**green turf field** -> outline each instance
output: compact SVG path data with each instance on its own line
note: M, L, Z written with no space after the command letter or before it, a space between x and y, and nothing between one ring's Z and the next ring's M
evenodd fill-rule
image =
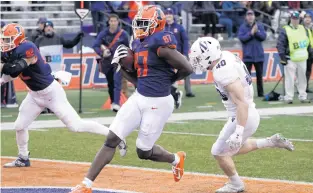
M214 85L197 85L192 87L193 91L196 95L196 98L183 98L183 106L179 110L175 110L175 112L184 112L207 111L212 111L225 110L220 97L216 91ZM83 117L94 117L113 116L116 114L108 110L106 111L102 110L101 107L106 99L108 98L108 94L107 89L90 89L88 90L83 90L83 105L82 103L83 110L83 114L80 115ZM19 111L15 108L16 109L2 109L2 122L11 122L15 120ZM67 90L67 96L70 102L76 110L78 110L79 104L79 90ZM260 98L255 97L255 101L257 105L257 108L269 107L273 107L290 106L285 104L276 104L274 105L268 102L265 102ZM37 120L41 120L58 119L54 116L48 115L40 115ZM264 86L265 93L267 93L274 87L274 83L265 83ZM18 92L17 97L19 104L24 99L27 93L25 92ZM291 106L306 106L309 104L300 104L300 103L295 96L294 104ZM281 84L277 87L276 92L282 93ZM182 86L179 88L183 90ZM311 94L310 98L313 98Z
M313 119L312 115L298 115L296 116L273 116L269 118L262 119L258 130L254 137L266 137L278 132L284 134L286 137L296 139L294 143L296 150L293 152L278 149L262 150L245 155L236 157L235 159L239 173L244 176L258 177L300 181L313 182L313 166L312 162L313 154ZM218 174L222 173L210 153L213 144L220 130L226 121L209 120L204 121L187 121L167 124L161 137L157 143L172 151L183 150L187 152L186 166L186 170L189 171ZM30 145L31 157L63 160L80 161L92 161L97 151L103 143L105 137L92 134L74 133L70 132L66 129L51 129L42 131L30 131ZM224 110L219 97L212 85L200 85L192 87L197 98L185 98L181 109L176 112L212 111ZM100 107L108 96L106 90L83 90L83 112L96 112L81 115L85 117L115 116L109 111L102 111ZM168 164L155 163L148 161L142 161L137 158L135 148L137 132L133 132L127 139L129 150L127 156L122 159L117 153L112 163L114 164L145 167L170 169ZM17 150L14 131L1 131L1 155L6 156L16 156ZM17 114L17 109L2 109L2 122L14 121ZM70 101L77 110L79 91L67 91L68 97ZM273 105L256 98L257 107L276 107L287 106L283 104ZM265 90L267 93L273 87L273 83L266 83ZM296 100L292 106L307 106L310 104L301 104ZM55 116L40 116L39 119L55 119ZM19 102L25 95L25 93L18 93Z
M286 150L276 149L272 149L262 150L245 155L236 157L237 167L241 175L247 176L313 182L313 177L312 173L313 169L312 161L313 155L313 142L294 142L296 150L293 153ZM187 152L186 166L186 170L207 173L222 174L210 153L211 147L215 141L216 137L190 135L184 134L180 134L180 132L188 132L204 134L218 134L225 121L191 121L184 124L178 123L167 124L165 131L173 131L178 132L174 134L164 133L161 137L158 143L171 151L183 150ZM30 131L30 147L32 157L63 160L80 161L92 161L97 151L101 146L105 138L101 136L92 134L73 133L65 129L50 129L47 131ZM286 137L304 139L312 139L312 129L307 126L313 123L312 117L302 117L283 116L279 117L273 117L270 119L263 119L255 137L262 137L269 136L277 132L283 133ZM137 158L135 148L137 131L127 138L129 149L127 156L122 159L117 153L114 159L113 164L147 167L170 169L168 164L155 163L148 161L142 161ZM16 156L17 152L14 131L2 131L1 142L2 149L1 150L2 155L11 156Z

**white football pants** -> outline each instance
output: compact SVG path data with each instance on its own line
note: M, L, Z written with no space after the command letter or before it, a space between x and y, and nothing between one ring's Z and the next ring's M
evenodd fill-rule
M303 100L307 99L306 86L307 88L306 70L307 66L306 61L298 62L294 62L290 60L288 60L286 66L284 66L285 80L285 90L286 94L284 99L287 100L293 100L294 95L295 77L297 78L296 84L297 83L296 87L298 88L299 96L298 95L299 100Z
M95 122L91 121L82 120L75 110L68 101L64 90L60 84L56 80L52 83L46 88L40 91L29 91L26 97L22 102L19 108L19 113L16 121L14 126L16 131L16 139L20 155L27 156L28 154L28 142L29 138L28 127L38 116L44 108L48 108L53 111L58 118L73 132L87 132L99 134L104 135L108 135L109 129L105 126Z

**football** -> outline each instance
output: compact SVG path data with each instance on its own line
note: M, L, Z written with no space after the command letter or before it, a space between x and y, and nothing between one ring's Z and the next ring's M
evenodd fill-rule
M134 72L135 71L134 64L134 56L133 51L129 48L127 47L128 52L127 56L121 59L120 61L120 65L125 69L130 72Z

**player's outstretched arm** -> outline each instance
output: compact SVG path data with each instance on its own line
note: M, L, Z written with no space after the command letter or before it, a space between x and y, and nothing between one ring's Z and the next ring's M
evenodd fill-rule
M239 79L237 79L237 80L230 84L225 87L229 94L232 100L237 106L237 125L241 125L239 126L245 127L247 121L248 115L248 110L249 106L244 97L244 89Z
M180 53L175 49L172 49L168 47L160 47L158 50L158 56L164 59L172 66L176 69L178 70L174 77L173 78L172 82L175 82L184 78L191 74L193 71L191 66L188 60Z

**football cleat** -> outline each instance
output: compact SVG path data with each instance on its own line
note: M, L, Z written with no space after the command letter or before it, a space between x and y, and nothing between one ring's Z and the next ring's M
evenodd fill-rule
M175 101L175 108L178 109L181 107L182 103L183 91L179 91L175 94L177 94L177 101Z
M226 183L224 186L214 192L217 193L239 193L244 191L245 189L244 185L243 184L238 186L234 185L230 183Z
M290 141L281 135L281 134L278 133L274 135L270 137L269 136L269 140L273 143L275 147L287 149L287 150L292 151L295 149L294 146L291 141Z
M29 156L23 156L19 154L17 159L12 162L4 164L3 168L4 167L6 168L19 167L30 167L30 163Z
M127 153L127 147L126 140L122 140L118 146L121 158L122 157L124 157Z
M70 192L68 193L92 193L92 189L91 188L87 188L84 184L80 184L78 185L70 190L72 191Z
M181 151L179 152L177 152L177 154L180 158L180 162L174 166L172 168L173 173L175 182L176 182L180 181L183 176L184 172L184 162L186 158L186 153Z

